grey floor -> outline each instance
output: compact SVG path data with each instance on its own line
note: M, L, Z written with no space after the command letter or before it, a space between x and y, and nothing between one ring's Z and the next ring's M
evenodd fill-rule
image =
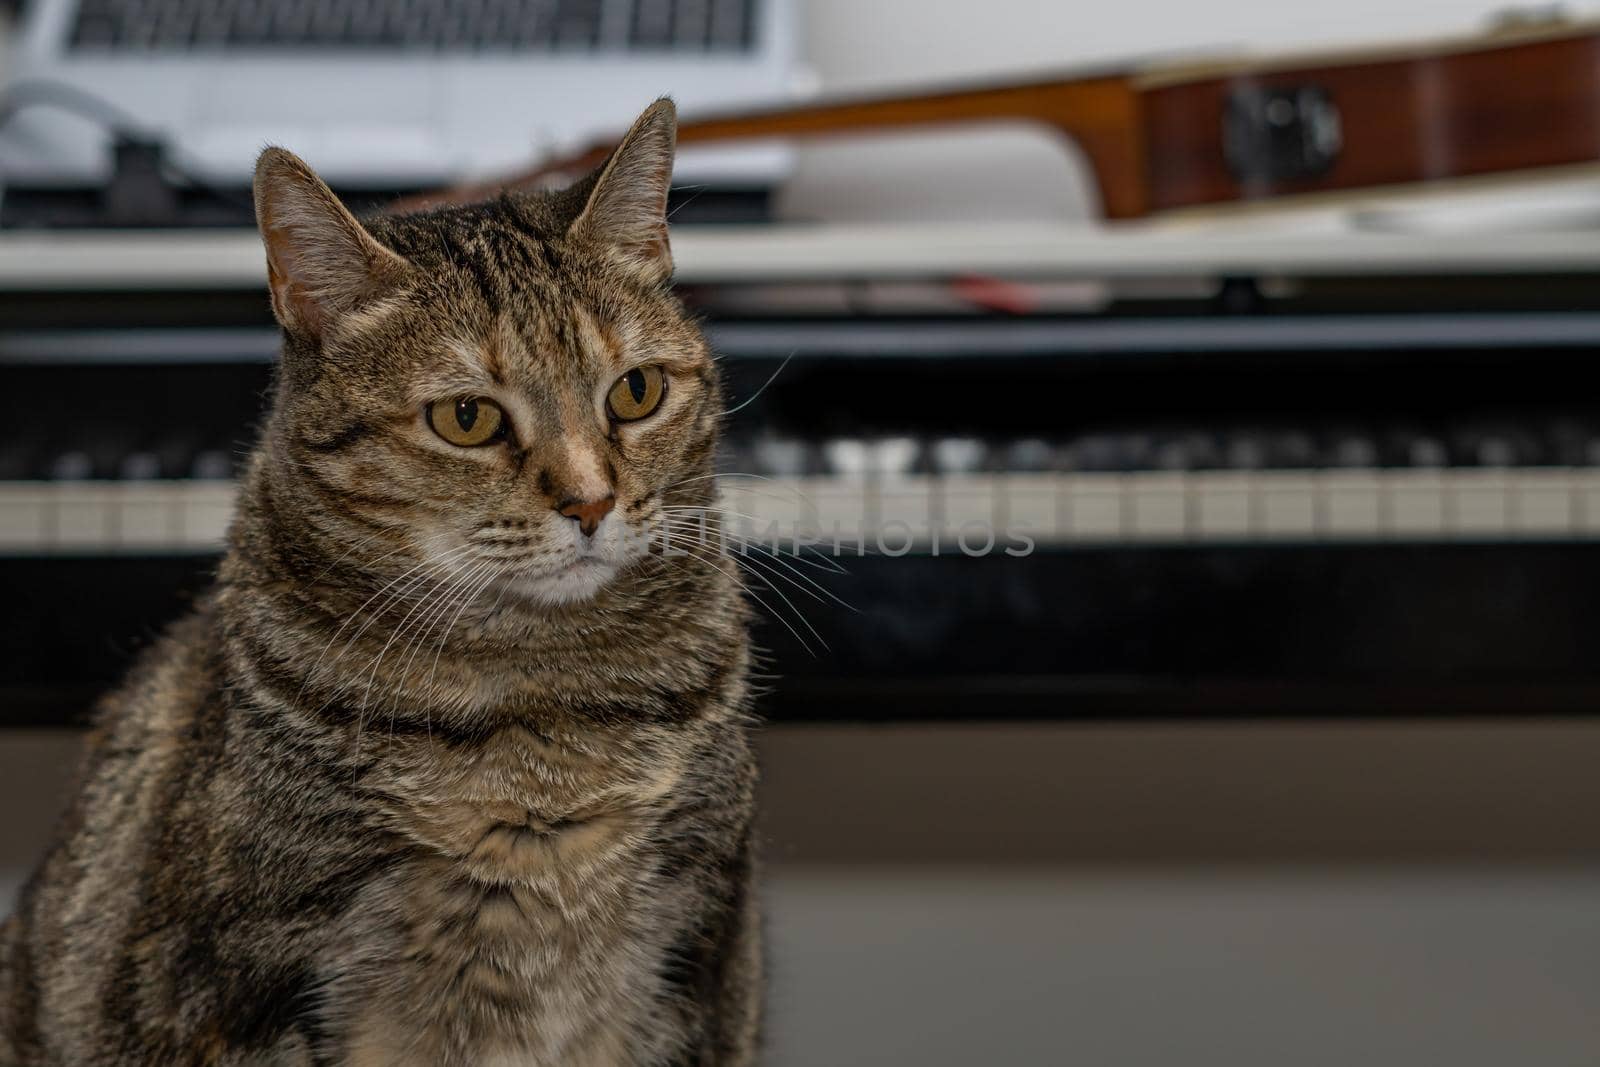
M1141 872L783 872L773 886L773 1065L1181 1064L1185 1067L1407 1065L1523 1067L1600 1064L1600 868L1581 871Z
M1478 724L1474 726L772 730L767 740L768 903L772 966L769 1063L778 1066L1045 1064L1543 1067L1600 1063L1600 775L1600 725ZM0 891L8 896L47 833L73 745L61 735L0 733Z

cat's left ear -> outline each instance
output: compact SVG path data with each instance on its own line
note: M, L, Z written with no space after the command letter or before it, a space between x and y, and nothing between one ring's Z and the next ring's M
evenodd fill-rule
M290 152L276 147L265 149L257 163L254 185L256 217L266 250L272 304L278 320L289 332L317 342L332 320L404 284L412 268L407 261L375 239L345 207L306 163Z
M667 205L676 145L676 109L671 99L662 97L643 112L602 167L581 213L568 232L606 246L627 264L662 282L671 276L672 264L668 235Z

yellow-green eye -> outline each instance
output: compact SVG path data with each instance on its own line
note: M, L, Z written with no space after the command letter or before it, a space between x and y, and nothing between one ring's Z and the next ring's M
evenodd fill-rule
M434 431L451 444L464 447L473 447L487 444L499 438L505 425L503 411L494 401L481 397L473 397L435 401L428 407L428 420Z
M633 369L617 380L610 390L608 396L608 405L613 416L620 421L631 421L643 418L653 412L661 402L665 387L665 377L661 367L652 365Z

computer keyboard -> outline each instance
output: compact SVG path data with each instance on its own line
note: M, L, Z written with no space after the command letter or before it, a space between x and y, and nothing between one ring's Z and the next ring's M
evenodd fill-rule
M755 30L755 0L83 0L77 12L70 43L78 51L237 51L317 48L462 52L534 51L698 53L752 50Z

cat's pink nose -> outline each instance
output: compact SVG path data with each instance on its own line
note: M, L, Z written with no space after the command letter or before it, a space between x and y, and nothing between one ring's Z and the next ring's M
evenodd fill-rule
M585 502L569 502L559 507L559 513L578 522L581 532L587 536L592 536L603 518L613 509L615 499L614 495L609 495L602 499Z

